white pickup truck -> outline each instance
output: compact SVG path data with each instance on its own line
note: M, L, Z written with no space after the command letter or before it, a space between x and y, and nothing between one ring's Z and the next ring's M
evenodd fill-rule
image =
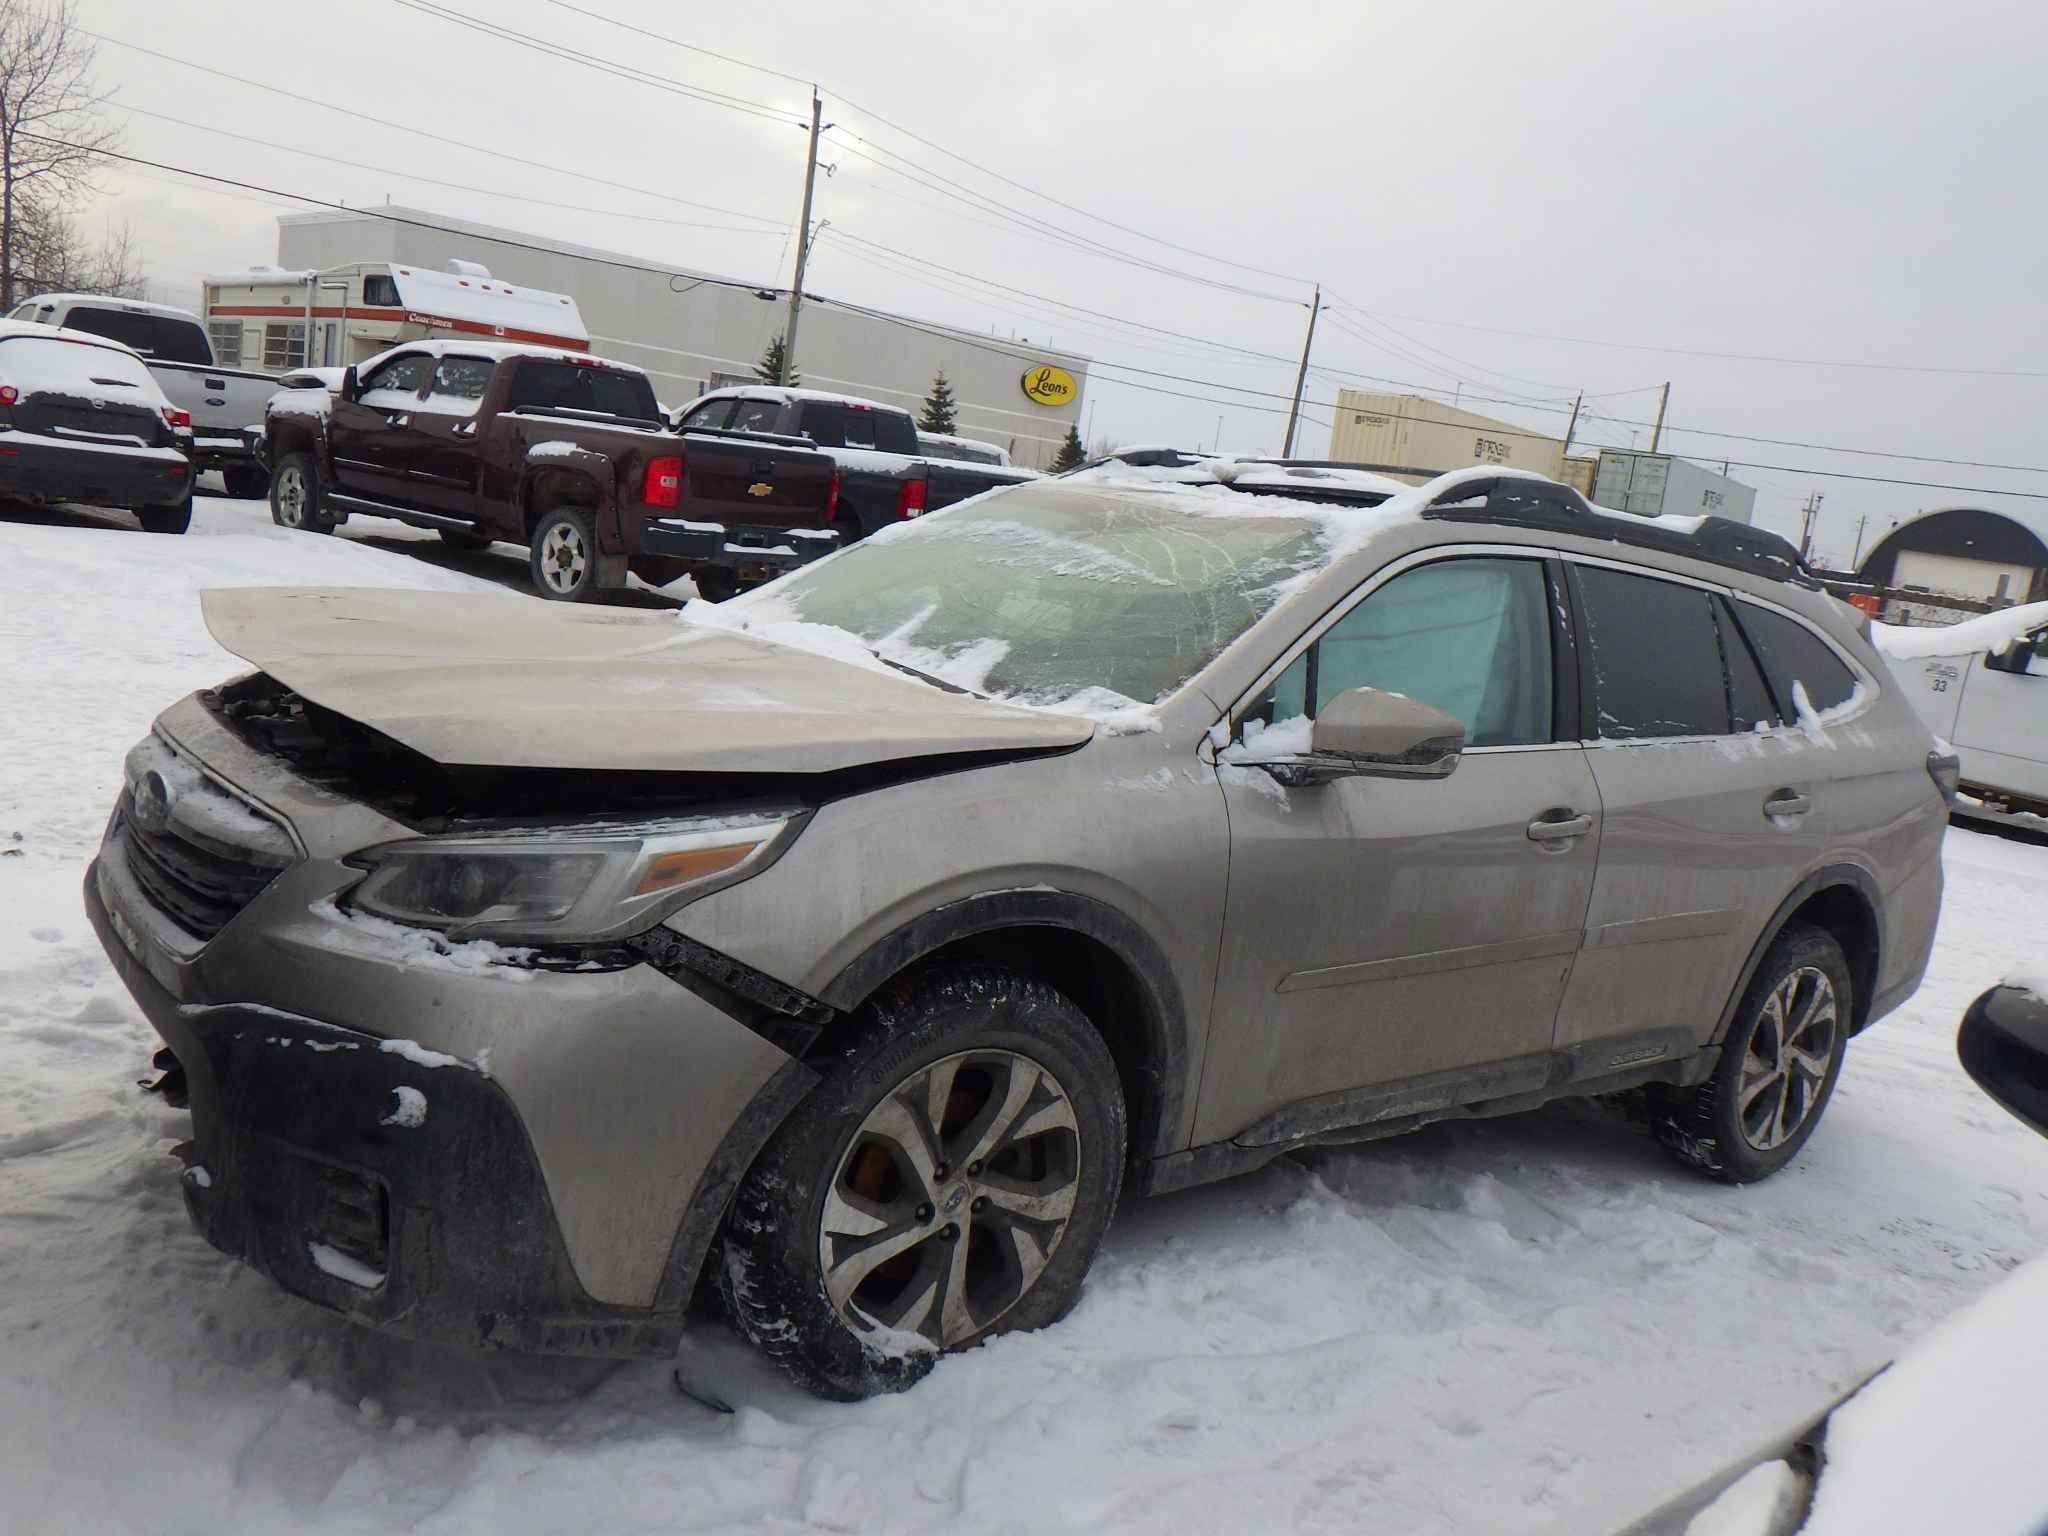
M1998 611L1948 627L1875 626L1875 637L1894 674L1932 731L1953 744L1961 760L1961 788L1993 809L2048 814L2048 601Z
M275 375L216 366L207 330L192 312L154 303L81 294L43 294L25 301L8 314L7 319L68 328L110 338L138 352L168 400L191 415L193 470L219 469L229 495L257 499L267 494L269 476L257 442L245 430L263 423L265 405L281 386Z

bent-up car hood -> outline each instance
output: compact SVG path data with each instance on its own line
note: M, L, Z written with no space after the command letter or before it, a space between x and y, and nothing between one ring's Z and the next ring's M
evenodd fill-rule
M1090 720L950 693L922 681L720 628L679 623L675 615L576 608L505 594L429 594L377 589L242 588L203 592L204 619L215 640L303 697L372 728L445 766L576 769L820 773L915 757L968 752L1053 750L1083 745L1096 729Z

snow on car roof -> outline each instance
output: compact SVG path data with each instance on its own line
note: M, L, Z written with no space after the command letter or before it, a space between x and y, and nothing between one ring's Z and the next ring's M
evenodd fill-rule
M763 383L759 384L728 386L707 393L691 402L693 406L712 399L729 398L773 398L787 403L802 402L832 403L908 415L906 409L862 397L812 389Z
M572 296L468 273L446 272L393 263L388 268L402 307L428 318L486 326L586 343L590 338Z
M140 300L84 293L52 293L37 295L26 301L41 307L85 304L133 312L143 312L197 322L197 316L191 311L175 306Z
M501 360L513 357L531 357L553 361L566 361L645 376L646 370L635 365L574 350L531 343L476 340L457 338L435 338L399 343L356 365L360 371L367 371L371 364L396 352L423 353L437 358L451 354Z

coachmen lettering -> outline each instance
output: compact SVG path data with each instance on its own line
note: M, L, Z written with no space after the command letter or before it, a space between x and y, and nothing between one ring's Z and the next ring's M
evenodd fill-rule
M1049 365L1039 365L1027 370L1022 376L1021 385L1023 392L1037 404L1054 407L1066 404L1075 398L1076 386L1073 377L1062 369Z

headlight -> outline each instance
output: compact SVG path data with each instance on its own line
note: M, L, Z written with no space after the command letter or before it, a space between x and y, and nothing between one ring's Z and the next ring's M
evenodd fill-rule
M485 937L555 943L618 937L649 925L690 898L747 877L771 861L806 819L800 812L673 822L655 830L613 834L514 834L468 839L429 839L381 845L353 856L348 862L370 872L344 899L350 907L404 923L439 930L457 938Z

